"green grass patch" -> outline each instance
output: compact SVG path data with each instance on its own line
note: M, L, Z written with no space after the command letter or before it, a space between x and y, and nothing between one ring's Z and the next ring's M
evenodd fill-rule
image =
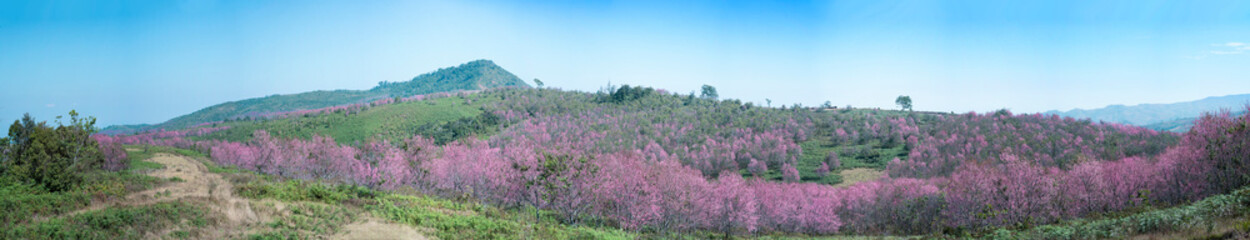
M379 196L377 205L370 205L368 208L374 215L402 223L434 229L436 237L440 239L631 239L635 237L620 230L591 228L592 227L562 225L550 219L546 220L534 219L533 214L507 211L484 205L470 205L426 197L399 195L391 195Z
M202 226L206 224L205 215L206 210L202 207L180 202L167 202L149 205L130 207L117 207L87 212L67 217L59 217L36 223L13 226L3 230L2 236L6 239L135 239L142 238L147 233L159 231L173 225Z
M71 212L88 206L93 199L119 198L129 193L148 189L164 181L154 177L121 172L95 171L83 174L84 183L72 190L59 192L50 192L40 187L32 185L19 183L10 179L0 179L0 228L21 224L29 223L32 219L51 217Z
M253 178L235 186L235 191L242 196L254 199L262 199L269 198L284 201L296 202L303 201L316 202L330 204L337 204L350 201L358 202L372 200L378 193L365 187L349 185L330 185L317 182L301 181L297 180L275 181L262 176Z
M164 146L136 145L126 145L125 149L138 149L134 151L127 150L129 166L126 170L131 172L140 173L156 170L163 169L163 165L148 160L154 157L159 153L178 155L196 158L203 158L208 156L197 151L186 149Z
M0 228L9 228L19 224L27 223L36 218L41 217L54 216L70 212L88 206L91 201L90 193L83 191L75 191L51 193L37 186L26 184L7 183L0 187Z
M147 160L155 156L155 152L142 150L145 146L126 146L127 149L136 148L141 149L137 151L127 151L128 161L128 167L125 171L136 172L144 172L162 169L165 167L158 163L147 161Z
M345 225L353 221L356 214L341 206L305 202L291 205L290 214L268 223L269 231L250 235L248 239L306 239L318 236L331 235L339 231Z

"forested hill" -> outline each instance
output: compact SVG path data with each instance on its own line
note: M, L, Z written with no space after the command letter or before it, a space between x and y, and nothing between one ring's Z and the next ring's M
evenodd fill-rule
M1143 104L1131 106L1119 105L1113 105L1102 108L1089 110L1077 109L1062 112L1055 110L1044 113L1077 118L1087 118L1092 120L1144 126L1158 125L1167 127L1155 128L1159 130L1180 130L1189 129L1186 125L1205 112L1214 112L1224 109L1244 109L1245 104L1250 104L1250 94L1241 94L1206 98L1194 101L1164 104Z
M382 82L377 86L369 90L348 90L316 91L294 94L278 95L227 102L211 106L186 115L177 117L163 123L151 125L116 125L107 127L102 132L108 134L122 134L154 129L180 129L202 123L255 116L267 113L313 109L367 102L383 98L408 96L431 93L466 90L478 90L505 87L514 87L529 88L528 84L516 76L488 60L476 60L453 67L443 68L433 72L419 75L408 81L400 82Z

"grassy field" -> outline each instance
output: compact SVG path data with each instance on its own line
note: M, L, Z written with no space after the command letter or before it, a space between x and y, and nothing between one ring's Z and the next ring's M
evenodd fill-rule
M164 202L151 205L113 207L66 216L55 217L35 223L17 225L6 228L0 236L6 239L127 239L150 238L169 229L177 227L189 228L206 226L208 222L205 217L205 208L194 205L180 202ZM175 232L170 233L169 237L185 237L186 232Z

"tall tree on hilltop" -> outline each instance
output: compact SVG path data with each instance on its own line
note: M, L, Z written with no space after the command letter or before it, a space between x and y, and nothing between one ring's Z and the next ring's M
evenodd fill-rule
M912 110L912 101L910 97L905 95L902 95L897 98L896 97L895 103L900 106L901 110L905 110L910 111Z
M702 86L701 91L701 97L707 99L716 100L719 96L715 87L706 84Z

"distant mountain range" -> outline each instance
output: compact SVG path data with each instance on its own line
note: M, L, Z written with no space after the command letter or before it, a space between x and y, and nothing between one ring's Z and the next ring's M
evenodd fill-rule
M453 67L443 68L436 71L416 76L412 80L403 82L382 82L377 86L368 90L348 90L316 91L293 94L271 96L234 101L213 105L186 115L180 116L159 124L115 125L104 128L101 133L110 134L123 134L155 129L180 129L202 123L227 120L255 114L312 109L367 102L388 97L405 97L415 95L442 92L486 89L504 87L530 87L526 82L488 60L476 60Z
M1153 129L1182 132L1189 129L1193 120L1200 117L1202 113L1219 111L1223 109L1231 110L1235 114L1245 114L1245 105L1250 104L1250 94L1242 94L1216 97L1210 97L1194 101L1165 104L1143 104L1131 106L1119 105L1111 105L1103 108L1087 110L1077 109L1062 112L1053 110L1043 113L1050 115L1068 116L1075 118L1086 118L1097 121L1120 123L1141 126Z

